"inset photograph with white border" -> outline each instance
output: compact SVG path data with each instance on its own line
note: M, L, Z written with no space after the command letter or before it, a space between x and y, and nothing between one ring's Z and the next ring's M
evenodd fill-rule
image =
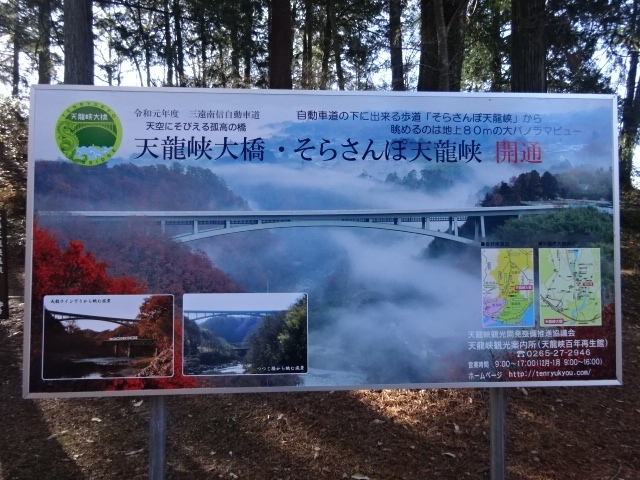
M308 317L307 293L212 293L208 294L185 294L183 298L183 374L200 376L262 374L305 374L308 369L308 349L307 345Z
M46 380L95 379L126 377L165 377L173 375L173 295L106 295L49 295L44 297L42 355L42 378Z

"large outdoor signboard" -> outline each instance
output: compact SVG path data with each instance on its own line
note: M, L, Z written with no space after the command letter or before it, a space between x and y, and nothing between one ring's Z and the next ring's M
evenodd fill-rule
M39 86L32 89L28 184L28 228L24 395L32 397L388 388L620 385L621 361L616 97L589 95L444 94L372 92L313 92Z

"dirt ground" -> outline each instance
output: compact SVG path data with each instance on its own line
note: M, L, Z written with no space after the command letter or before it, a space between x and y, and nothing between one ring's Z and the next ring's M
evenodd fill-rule
M180 479L485 479L490 478L489 394L486 389L439 389L301 393L169 396L167 400L167 480ZM520 480L575 479L640 479L640 200L624 198L622 214L623 358L623 387L511 388L507 390L506 449L507 479ZM0 480L13 479L148 479L149 397L36 400L21 399L22 323L23 301L15 296L11 301L11 319L0 321Z

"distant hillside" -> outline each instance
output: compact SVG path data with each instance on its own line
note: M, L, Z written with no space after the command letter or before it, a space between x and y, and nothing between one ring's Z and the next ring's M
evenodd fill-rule
M110 167L105 164L93 167L80 166L69 162L40 161L35 163L35 202L36 210L247 210L248 206L245 200L233 193L228 187L225 181L209 170L201 167L184 167L176 162L168 166L162 164L150 166L138 166L127 164Z
M184 167L179 164L148 166L125 165L85 167L66 162L40 161L35 164L35 201L36 211L41 210L247 210L247 203L228 188L225 182L211 171L200 167ZM52 216L37 219L39 226L51 231L60 245L66 246L72 239L83 242L85 249L101 261L106 262L109 274L116 277L124 275L133 277L146 285L149 292L170 293L179 296L186 292L231 292L242 290L223 272L216 267L208 256L161 235L157 224L141 221L133 222L93 223L88 229L86 221Z
M256 316L220 316L208 320L202 323L199 327L209 330L217 336L223 338L230 343L240 343L244 342L246 338L254 332L259 325L262 317Z
M235 292L243 290L227 274L216 267L208 256L200 251L194 251L186 244L175 242L169 238L158 235L153 228L147 230L148 224L136 225L112 223L96 223L87 228L86 222L75 220L54 223L55 218L49 217L40 222L47 228L51 230L60 245L66 246L72 240L82 241L87 252L91 252L101 262L106 263L108 273L115 278L123 276L131 277L146 285L148 292L174 294L178 302L184 293L207 292Z

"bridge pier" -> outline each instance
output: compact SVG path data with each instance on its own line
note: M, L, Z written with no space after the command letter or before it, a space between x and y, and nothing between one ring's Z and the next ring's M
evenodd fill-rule
M449 225L448 232L453 235L457 237L458 236L458 221L457 217L449 217Z
M132 358L131 347L131 342L127 342L126 345L125 349L126 355L128 358ZM119 343L115 341L114 346L114 356L118 357L119 355L120 357L120 352Z

